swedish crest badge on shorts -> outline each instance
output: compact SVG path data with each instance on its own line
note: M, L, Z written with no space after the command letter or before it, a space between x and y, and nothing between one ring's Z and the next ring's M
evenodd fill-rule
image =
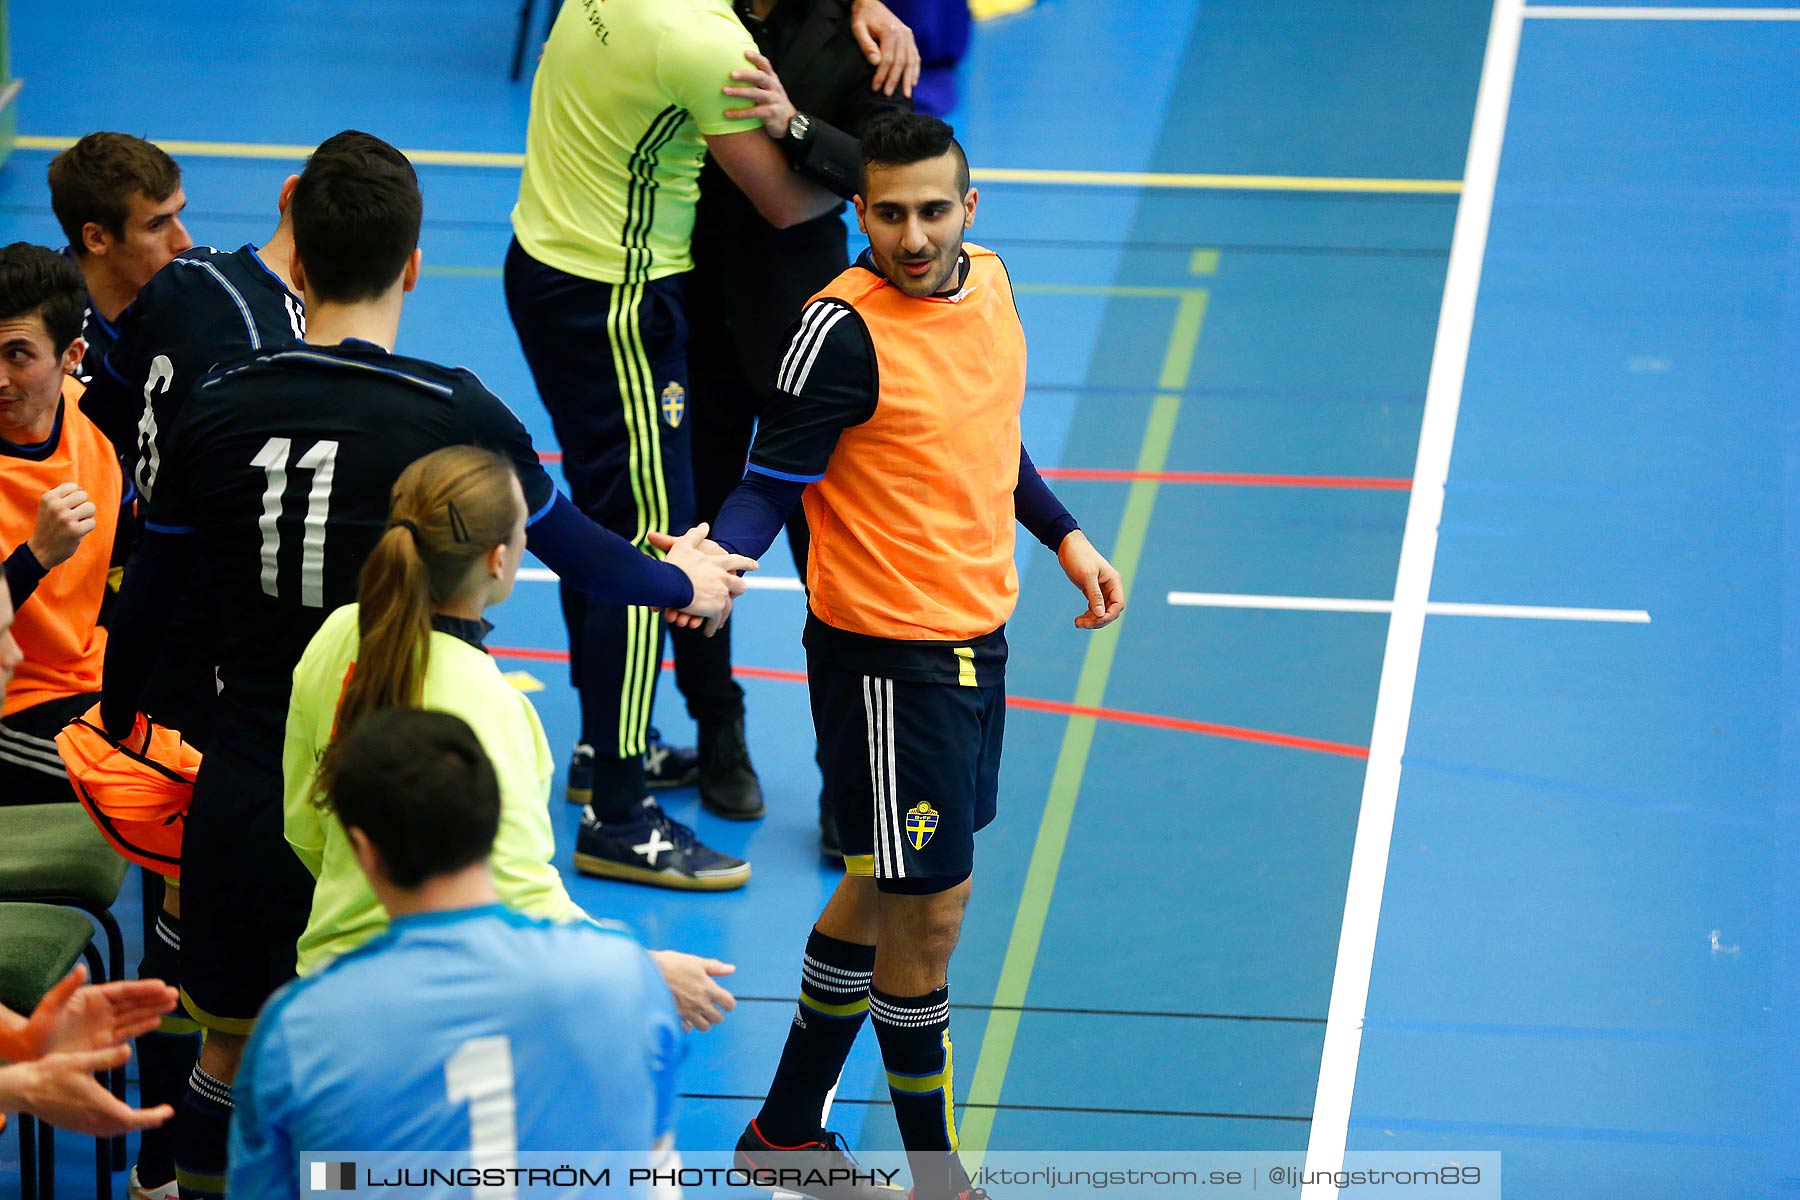
M934 834L940 819L939 814L926 802L921 801L905 814L905 824L909 842L915 850L923 850Z
M678 428L684 418L686 406L685 389L678 381L670 381L662 390L660 396L660 406L665 421L671 429Z

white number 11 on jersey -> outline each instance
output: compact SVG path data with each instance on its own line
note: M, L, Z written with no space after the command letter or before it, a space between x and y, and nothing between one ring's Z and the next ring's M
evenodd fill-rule
M324 607L324 555L326 527L338 445L336 440L319 440L299 458L296 468L313 472L304 521L301 570L301 604L307 607ZM284 437L270 437L250 464L262 469L267 481L259 524L261 535L261 586L264 593L278 598L279 519L282 514L292 440Z

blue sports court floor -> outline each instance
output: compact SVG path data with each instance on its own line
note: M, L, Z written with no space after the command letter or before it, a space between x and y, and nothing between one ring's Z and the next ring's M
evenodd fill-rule
M1025 546L1001 814L981 842L975 898L951 978L966 1148L1304 1150L1324 1164L1346 1149L1499 1150L1508 1197L1760 1197L1800 1192L1800 154L1800 9L1497 5L1475 0L1045 0L979 28L956 121L983 192L974 237L1008 257L1032 349L1026 443L1093 538L1130 577L1131 607L1118 628L1093 638L1071 628L1078 602L1047 553ZM293 150L352 125L424 151L427 277L408 306L402 350L474 367L551 444L503 308L498 278L529 92L504 80L515 6L486 1L116 1L76 27L62 5L14 3L12 69L24 78L20 149L0 175L0 236L58 243L42 178L49 151L83 131L116 127L158 139L183 161L194 237L226 246L266 237ZM814 852L815 793L796 590L761 589L739 606L737 640L770 817L748 828L701 816L690 793L668 806L756 867L745 892L696 898L573 879L584 906L632 922L648 942L730 958L739 1011L690 1047L681 1143L726 1146L755 1109L788 1022L804 933L834 881ZM575 728L553 587L535 582L495 615L559 749ZM873 1038L865 1035L843 1078L832 1119L860 1149L896 1145ZM64 1194L91 1187L85 1139L63 1136ZM692 729L666 680L657 714L676 741ZM0 1190L17 1183L17 1146L0 1141ZM577 814L553 797L566 856ZM762 575L792 576L779 548Z

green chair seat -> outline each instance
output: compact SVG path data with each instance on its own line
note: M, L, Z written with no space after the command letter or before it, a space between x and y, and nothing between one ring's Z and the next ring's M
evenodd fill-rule
M0 903L0 1003L17 1013L29 1015L43 995L72 969L95 934L88 917L74 909L53 905L26 903Z
M0 900L52 900L97 912L109 909L118 896L130 864L108 845L81 805L75 802L2 807L0 811Z

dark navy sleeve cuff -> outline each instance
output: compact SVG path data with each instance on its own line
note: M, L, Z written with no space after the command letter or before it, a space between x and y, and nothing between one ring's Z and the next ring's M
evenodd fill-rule
M1025 449L1021 445L1018 481L1015 488L1015 511L1018 521L1042 544L1054 552L1068 534L1079 528L1078 523L1051 491L1036 468Z
M11 598L11 603L16 610L25 603L47 572L26 543L21 543L5 561L4 572Z
M712 539L729 552L759 559L766 553L804 492L807 480L752 467L743 480L725 501L711 531Z

